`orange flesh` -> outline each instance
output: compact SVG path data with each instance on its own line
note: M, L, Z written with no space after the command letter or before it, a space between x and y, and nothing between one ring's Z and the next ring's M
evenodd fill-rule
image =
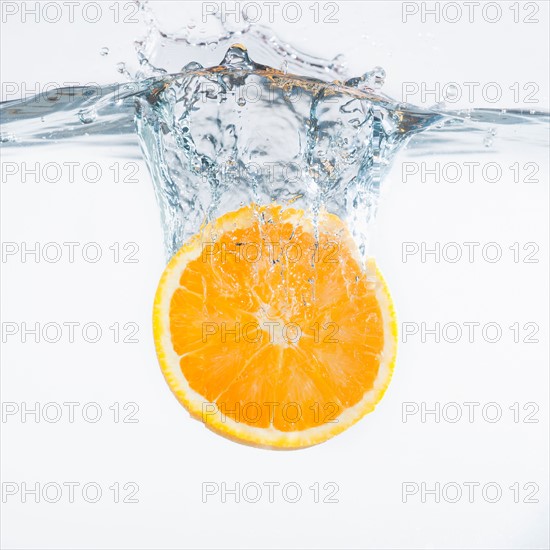
M221 412L237 421L259 428L272 428L285 432L302 430L335 421L344 410L358 403L373 386L380 364L380 353L384 344L383 320L374 285L357 259L357 251L343 222L334 216L324 222L319 221L317 239L309 224L302 222L303 211L278 207L247 207L231 215L235 223L224 223L216 234L202 235L202 254L186 265L181 275L180 286L172 296L169 315L171 339L174 350L180 357L180 367L191 388L210 402L215 402Z

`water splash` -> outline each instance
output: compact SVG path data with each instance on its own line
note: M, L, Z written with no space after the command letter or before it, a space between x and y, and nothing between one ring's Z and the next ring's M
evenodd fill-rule
M390 103L367 88L294 75L254 62L243 45L235 44L228 49L220 64L207 69L194 64L191 69L167 79L155 92L139 97L136 121L143 152L156 185L157 198L161 206L167 251L170 256L206 222L214 220L225 212L253 202L261 204L275 203L306 209L323 207L348 222L363 251L368 245L368 225L375 211L380 182L398 148L412 135L442 118L438 114Z
M381 93L386 72L379 66L358 77L348 75L343 57L328 60L308 55L279 40L269 29L244 22L237 28L229 28L216 19L217 27L205 33L191 22L178 34L163 33L148 3L138 2L146 27L145 37L135 42L138 65L134 70L129 62L118 62L117 69L129 82L98 87L77 87L58 89L30 98L0 104L1 138L3 149L70 140L109 140L109 146L140 146L150 171L161 213L166 253L168 258L206 222L250 202L287 204L316 211L322 206L347 221L364 255L368 251L369 225L376 211L380 184L398 150L414 136L414 151L420 154L444 150L477 152L505 141L529 139L532 144L547 146L548 114L475 110L460 112L422 109L395 101Z

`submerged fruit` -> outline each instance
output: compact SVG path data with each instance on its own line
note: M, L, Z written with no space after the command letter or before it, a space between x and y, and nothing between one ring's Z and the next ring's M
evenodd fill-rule
M391 300L381 275L371 259L365 266L359 258L357 247L344 222L335 215L320 213L315 223L304 211L276 206L251 205L224 215L205 227L176 253L166 268L159 283L154 306L154 336L161 368L173 392L190 413L221 434L244 443L275 448L299 448L319 443L341 432L372 410L384 393L392 375L396 348L396 328Z

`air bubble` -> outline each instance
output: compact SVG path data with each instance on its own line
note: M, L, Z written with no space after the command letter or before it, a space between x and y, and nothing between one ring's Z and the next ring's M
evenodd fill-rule
M0 135L0 143L4 143L15 142L16 140L14 135L12 134L7 133L3 133L1 134Z
M237 104L242 107L246 105L246 101L243 97L239 97L237 100Z
M108 47L102 47L99 52L101 56L106 56L108 55L110 51Z
M289 102L292 102L293 96L293 88L289 86L288 86L284 88L282 94L284 99Z
M97 118L97 113L93 110L87 110L83 111L80 111L78 114L80 121L84 124L89 124L94 122Z

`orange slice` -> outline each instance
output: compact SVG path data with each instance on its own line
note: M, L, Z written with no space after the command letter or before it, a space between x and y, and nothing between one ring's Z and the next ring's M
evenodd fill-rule
M218 433L243 443L270 448L300 448L320 443L343 431L373 409L383 395L392 375L396 351L396 326L392 303L384 281L373 260L362 264L355 242L343 221L334 215L321 212L315 221L301 209L251 205L225 215L207 225L175 254L162 275L156 295L153 314L155 343L161 368L172 391L193 416Z

